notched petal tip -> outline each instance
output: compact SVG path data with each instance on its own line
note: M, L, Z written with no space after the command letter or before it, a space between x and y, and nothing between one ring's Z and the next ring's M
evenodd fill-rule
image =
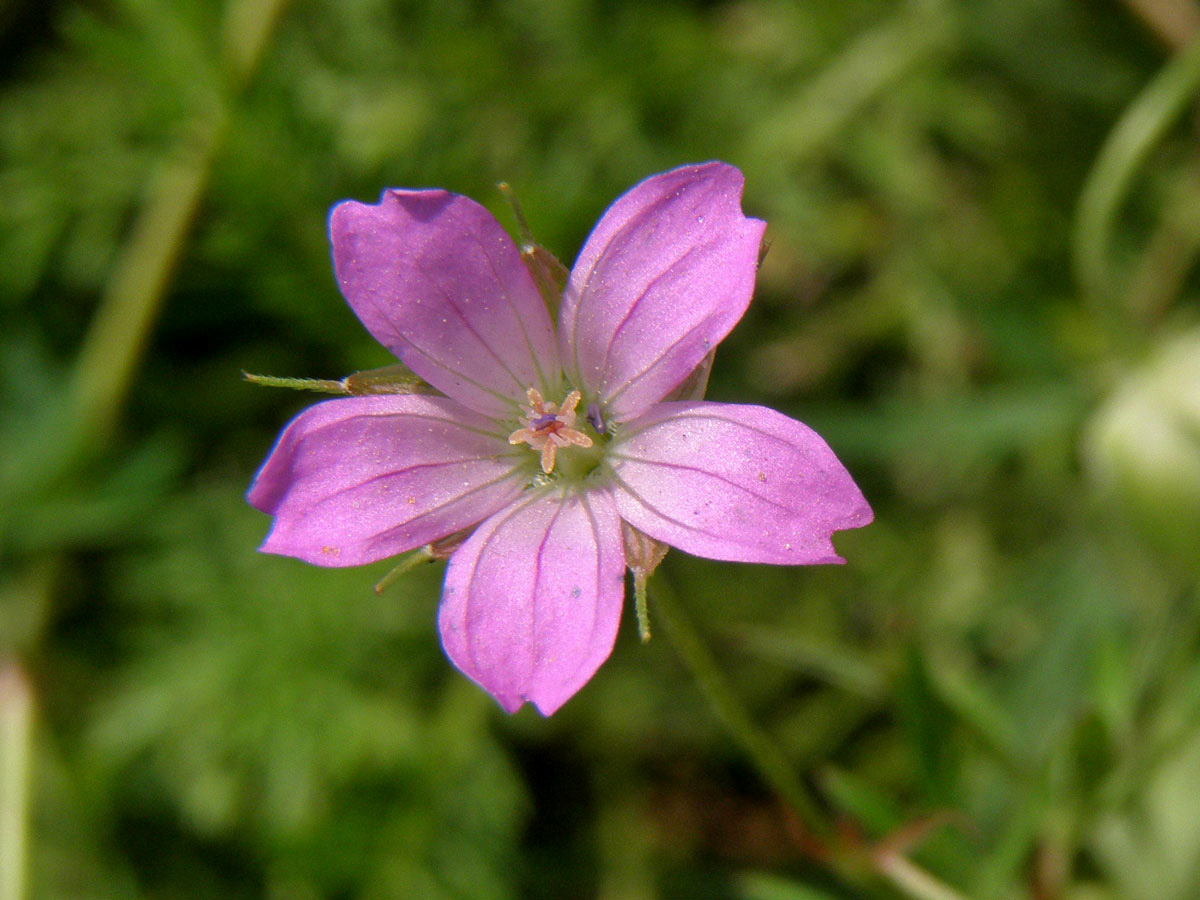
M613 477L622 488L615 496L622 519L652 537L698 556L724 560L795 565L844 563L832 544L834 532L864 526L873 519L870 507L848 472L821 437L801 423L763 407L697 402L660 403L650 414L629 424L611 448Z
M742 317L753 291L764 222L746 217L740 207L744 178L735 167L717 161L678 168L646 179L617 200L602 217L585 244L571 272L560 317L560 352L582 384L598 396L611 416L618 421L634 418L667 395L690 375Z

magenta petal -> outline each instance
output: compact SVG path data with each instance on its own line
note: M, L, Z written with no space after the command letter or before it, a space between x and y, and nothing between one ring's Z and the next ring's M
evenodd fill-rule
M521 459L486 419L443 397L382 395L329 400L306 409L287 426L257 476L247 497L253 506L276 517L262 550L328 566L359 565L401 553L476 524L513 500L527 483L527 475L515 471Z
M624 556L619 520L611 496L605 492L573 492L566 496L554 490L513 504L484 523L450 558L439 616L443 647L456 666L492 694L506 711L515 712L526 700L534 703L543 715L551 715L584 685L610 653L614 643L624 595Z
M560 315L560 352L566 365L604 403L606 415L620 421L637 415L665 396L696 368L707 352L726 336L744 313L753 291L764 222L743 216L740 205L744 179L739 170L722 162L682 167L644 180L616 201L603 216L585 244L570 275Z
M511 415L529 387L536 386L545 391L558 389L558 364L552 325L544 303L512 240L487 210L469 198L439 190L386 190L377 206L348 201L335 206L329 220L335 268L343 294L369 331L413 371L452 398L481 413L501 417Z
M620 517L652 537L695 555L717 559L782 564L842 563L831 542L832 532L867 525L874 515L852 478L820 436L801 423L764 407L699 402L659 404L651 413L628 424L611 447L612 471L621 490L614 491Z

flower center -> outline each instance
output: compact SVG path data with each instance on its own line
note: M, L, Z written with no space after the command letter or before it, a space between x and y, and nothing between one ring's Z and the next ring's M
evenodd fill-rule
M584 448L593 447L593 439L574 427L577 419L575 410L581 399L579 390L572 390L559 405L545 401L538 389L530 387L527 392L528 405L523 408L524 414L521 419L523 426L512 433L508 439L510 444L527 443L531 448L540 451L541 470L548 475L554 470L558 450L572 445Z

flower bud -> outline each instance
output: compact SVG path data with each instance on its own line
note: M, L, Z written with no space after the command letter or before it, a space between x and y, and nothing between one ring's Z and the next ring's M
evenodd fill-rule
M1117 503L1150 544L1194 567L1200 564L1200 331L1192 331L1173 340L1158 351L1141 371L1131 374L1097 412L1084 435L1083 456L1089 476L1107 499Z

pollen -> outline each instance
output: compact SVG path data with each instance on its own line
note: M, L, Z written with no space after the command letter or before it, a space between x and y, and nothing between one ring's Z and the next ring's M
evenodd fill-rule
M576 409L581 399L579 390L572 390L559 405L545 401L538 389L530 387L527 392L528 404L521 419L523 426L513 432L508 439L510 444L528 443L532 449L540 450L540 462L543 473L550 474L553 470L558 449L572 445L580 447L591 447L594 443L589 436L574 427L576 420Z

